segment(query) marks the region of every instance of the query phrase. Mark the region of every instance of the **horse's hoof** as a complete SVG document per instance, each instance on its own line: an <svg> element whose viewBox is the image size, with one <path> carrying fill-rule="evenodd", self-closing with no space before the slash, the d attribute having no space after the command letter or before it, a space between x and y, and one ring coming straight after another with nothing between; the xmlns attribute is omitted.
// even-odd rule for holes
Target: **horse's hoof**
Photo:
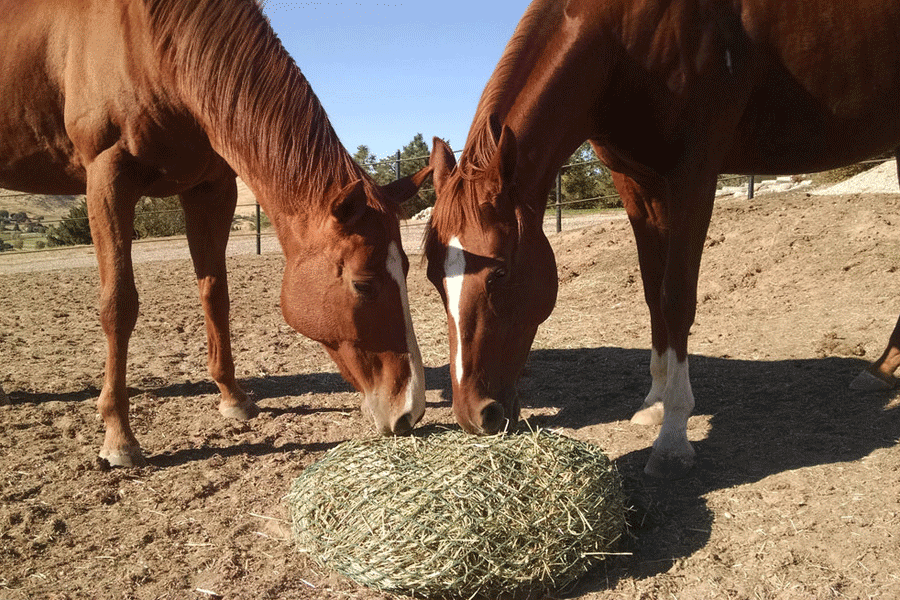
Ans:
<svg viewBox="0 0 900 600"><path fill-rule="evenodd" d="M692 469L694 464L694 455L692 447L689 455L681 455L663 454L654 450L651 455L644 469L644 473L654 478L671 480L680 479L686 477Z"/></svg>
<svg viewBox="0 0 900 600"><path fill-rule="evenodd" d="M871 371L867 369L861 372L850 384L850 389L860 391L883 391L892 389L896 387L897 381L893 376L885 376L880 373Z"/></svg>
<svg viewBox="0 0 900 600"><path fill-rule="evenodd" d="M106 448L102 449L99 454L100 458L104 460L112 467L122 467L129 468L146 466L147 462L143 455L139 446L135 445L127 445L120 448L111 450Z"/></svg>
<svg viewBox="0 0 900 600"><path fill-rule="evenodd" d="M251 400L247 400L237 405L227 405L219 404L219 411L224 417L240 420L249 420L255 418L260 412L260 410L256 404Z"/></svg>
<svg viewBox="0 0 900 600"><path fill-rule="evenodd" d="M663 404L661 401L652 404L648 406L646 405L636 412L631 419L631 424L644 425L660 425L663 423L664 411Z"/></svg>

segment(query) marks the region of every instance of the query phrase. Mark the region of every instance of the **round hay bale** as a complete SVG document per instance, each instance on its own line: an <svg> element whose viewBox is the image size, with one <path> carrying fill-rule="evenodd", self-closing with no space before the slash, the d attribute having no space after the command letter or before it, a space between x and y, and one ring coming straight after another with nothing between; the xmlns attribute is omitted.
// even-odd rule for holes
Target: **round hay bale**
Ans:
<svg viewBox="0 0 900 600"><path fill-rule="evenodd" d="M574 581L610 554L624 527L624 502L620 478L608 458L595 446L543 430L478 438L459 431L445 431L418 436L350 441L337 446L296 478L287 497L298 547L318 562L363 585L385 591L423 597L515 596L556 590Z"/></svg>

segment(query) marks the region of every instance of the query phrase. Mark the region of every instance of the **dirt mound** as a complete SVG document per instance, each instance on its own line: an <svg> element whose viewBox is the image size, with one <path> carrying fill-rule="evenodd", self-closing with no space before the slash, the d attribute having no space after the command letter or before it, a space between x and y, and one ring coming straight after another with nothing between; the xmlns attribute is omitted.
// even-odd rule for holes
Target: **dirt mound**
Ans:
<svg viewBox="0 0 900 600"><path fill-rule="evenodd" d="M813 194L824 195L835 195L861 193L900 193L900 184L898 184L898 174L896 160L890 160L832 186L814 191Z"/></svg>

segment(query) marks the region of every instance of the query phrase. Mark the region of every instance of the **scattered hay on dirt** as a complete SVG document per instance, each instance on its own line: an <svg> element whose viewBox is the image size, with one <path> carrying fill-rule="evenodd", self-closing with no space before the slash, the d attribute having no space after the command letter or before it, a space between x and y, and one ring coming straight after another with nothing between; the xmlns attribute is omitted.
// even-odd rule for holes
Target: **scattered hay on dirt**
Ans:
<svg viewBox="0 0 900 600"><path fill-rule="evenodd" d="M577 579L608 555L624 529L624 506L620 478L607 457L597 447L543 430L478 438L459 431L439 431L417 437L385 438L345 442L332 450L295 480L287 499L299 548L322 564L368 587L423 597L515 596L557 589Z"/></svg>

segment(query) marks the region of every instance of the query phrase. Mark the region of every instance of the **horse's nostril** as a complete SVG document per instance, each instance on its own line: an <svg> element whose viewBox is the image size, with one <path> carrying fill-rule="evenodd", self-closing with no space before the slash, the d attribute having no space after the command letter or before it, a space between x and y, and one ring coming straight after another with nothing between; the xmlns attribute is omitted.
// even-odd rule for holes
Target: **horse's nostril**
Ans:
<svg viewBox="0 0 900 600"><path fill-rule="evenodd" d="M495 434L502 430L506 424L506 416L502 405L497 402L491 402L484 407L481 412L481 429L487 434Z"/></svg>
<svg viewBox="0 0 900 600"><path fill-rule="evenodd" d="M401 436L410 434L414 428L409 414L408 413L399 417L395 423L393 429L393 434Z"/></svg>

